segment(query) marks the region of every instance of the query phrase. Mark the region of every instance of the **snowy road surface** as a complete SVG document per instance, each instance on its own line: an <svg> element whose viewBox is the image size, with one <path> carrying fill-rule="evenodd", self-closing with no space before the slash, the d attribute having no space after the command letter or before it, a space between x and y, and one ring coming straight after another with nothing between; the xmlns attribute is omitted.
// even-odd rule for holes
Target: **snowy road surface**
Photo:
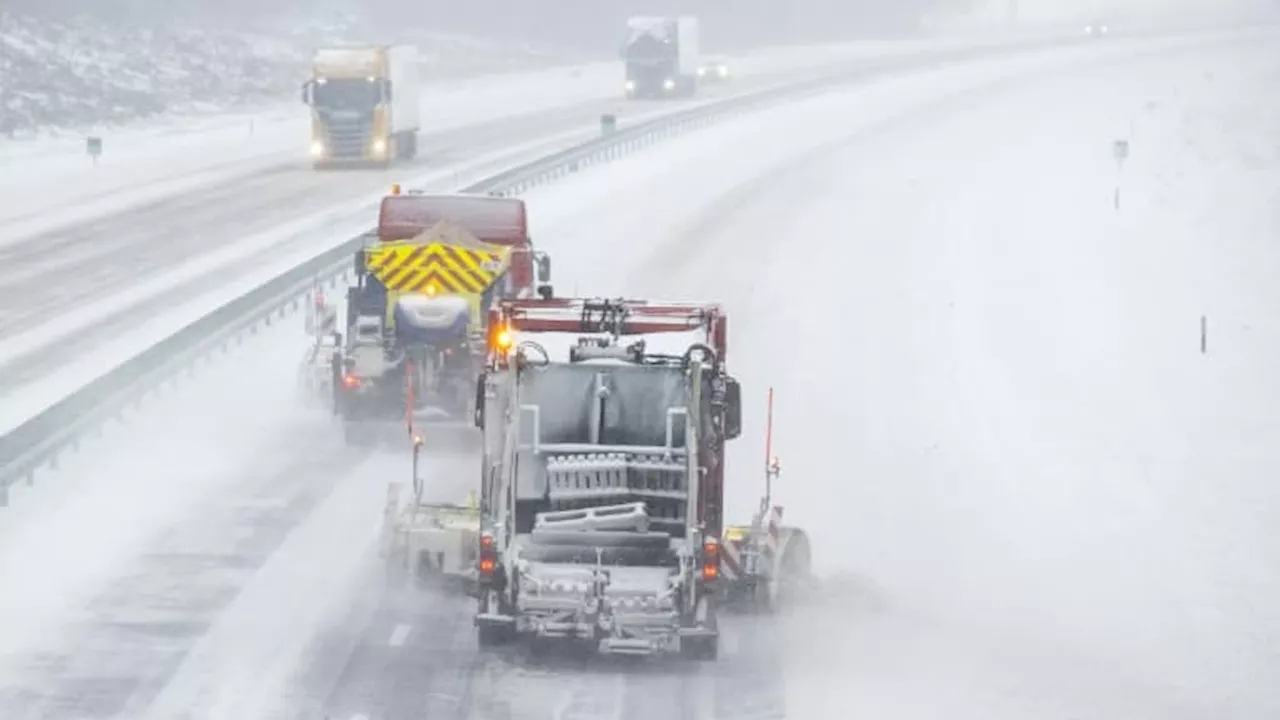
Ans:
<svg viewBox="0 0 1280 720"><path fill-rule="evenodd" d="M828 593L802 612L770 620L730 619L721 661L698 668L537 665L477 653L465 601L384 592L374 549L386 482L408 476L408 453L349 454L322 408L302 406L291 385L305 343L299 325L259 335L70 459L49 481L16 491L0 523L0 717L15 718L601 719L644 718L1268 718L1280 713L1280 597L1276 429L1280 383L1274 373L1279 167L1275 138L1280 45L1274 37L1162 58L1055 61L952 69L845 90L717 127L529 194L536 234L556 256L561 290L723 299L734 319L730 361L750 395L778 388L779 502L811 534ZM731 518L755 505L762 418L755 412L732 451ZM455 500L474 472L474 458L437 454L428 472L430 491ZM1113 140L1130 138L1134 154L1119 174L1110 155ZM1209 317L1208 353L1199 353L1199 316Z"/></svg>

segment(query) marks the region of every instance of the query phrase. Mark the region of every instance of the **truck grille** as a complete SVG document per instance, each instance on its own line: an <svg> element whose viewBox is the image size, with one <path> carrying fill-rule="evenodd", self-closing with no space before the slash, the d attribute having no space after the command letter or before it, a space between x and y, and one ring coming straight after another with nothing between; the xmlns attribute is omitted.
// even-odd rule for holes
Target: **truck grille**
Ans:
<svg viewBox="0 0 1280 720"><path fill-rule="evenodd" d="M353 119L343 118L332 118L328 119L326 126L328 132L324 142L329 155L333 157L364 157L372 139L372 118L367 116Z"/></svg>

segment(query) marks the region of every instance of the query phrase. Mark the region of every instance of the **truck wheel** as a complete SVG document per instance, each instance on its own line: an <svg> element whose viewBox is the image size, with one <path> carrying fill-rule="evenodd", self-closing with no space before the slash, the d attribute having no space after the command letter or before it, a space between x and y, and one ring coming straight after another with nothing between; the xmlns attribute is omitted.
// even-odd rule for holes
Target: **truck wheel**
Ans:
<svg viewBox="0 0 1280 720"><path fill-rule="evenodd" d="M477 629L477 635L478 645L482 648L493 648L508 644L511 638L507 628L499 625L480 625Z"/></svg>
<svg viewBox="0 0 1280 720"><path fill-rule="evenodd" d="M681 644L681 655L688 660L699 661L712 661L718 659L718 636L700 637L682 639Z"/></svg>

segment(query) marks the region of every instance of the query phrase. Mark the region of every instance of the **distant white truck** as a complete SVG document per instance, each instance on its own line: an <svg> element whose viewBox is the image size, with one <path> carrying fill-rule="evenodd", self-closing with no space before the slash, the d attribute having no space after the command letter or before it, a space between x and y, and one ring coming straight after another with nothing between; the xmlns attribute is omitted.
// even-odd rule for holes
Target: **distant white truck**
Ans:
<svg viewBox="0 0 1280 720"><path fill-rule="evenodd" d="M625 67L625 88L628 98L640 98L688 97L696 94L700 66L698 18L691 16L665 17L650 16L636 16L628 19L628 36L623 51Z"/></svg>
<svg viewBox="0 0 1280 720"><path fill-rule="evenodd" d="M322 48L315 51L312 64L312 77L303 85L302 98L311 110L310 154L315 168L344 165L367 165L388 166L396 160L411 160L417 155L417 134L420 130L419 111L419 60L416 47L405 45L378 45L370 46Z"/></svg>

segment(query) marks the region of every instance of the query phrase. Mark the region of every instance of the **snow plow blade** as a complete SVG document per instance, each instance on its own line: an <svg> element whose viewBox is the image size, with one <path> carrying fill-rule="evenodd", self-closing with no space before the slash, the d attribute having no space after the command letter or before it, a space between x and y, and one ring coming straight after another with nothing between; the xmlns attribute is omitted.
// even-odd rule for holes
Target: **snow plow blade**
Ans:
<svg viewBox="0 0 1280 720"><path fill-rule="evenodd" d="M386 561L388 582L394 587L412 585L418 588L474 594L478 576L476 568L480 525L480 509L472 504L433 503L417 501L411 498L402 508L399 500L400 483L390 483L384 519L382 555Z"/></svg>
<svg viewBox="0 0 1280 720"><path fill-rule="evenodd" d="M765 533L752 534L752 526L731 526L726 528L722 542L722 579L720 600L724 609L742 613L773 612L804 599L813 583L809 539L803 529L781 525L777 530L775 543L770 543Z"/></svg>

